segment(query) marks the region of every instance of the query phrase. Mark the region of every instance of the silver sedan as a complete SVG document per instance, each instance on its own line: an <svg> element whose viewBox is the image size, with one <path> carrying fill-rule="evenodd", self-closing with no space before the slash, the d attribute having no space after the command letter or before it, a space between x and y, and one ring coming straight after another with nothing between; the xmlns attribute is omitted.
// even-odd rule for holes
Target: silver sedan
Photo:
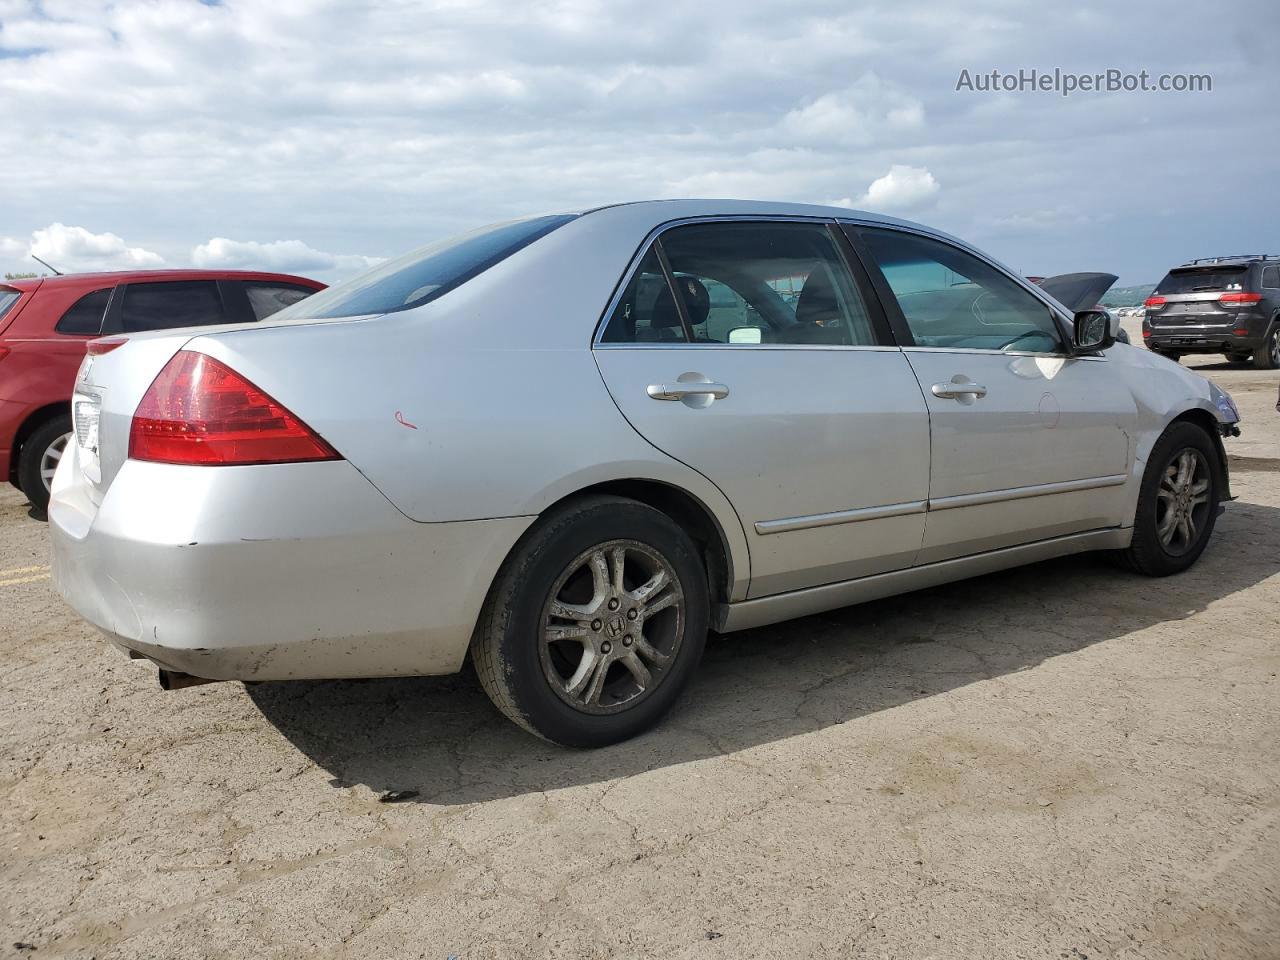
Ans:
<svg viewBox="0 0 1280 960"><path fill-rule="evenodd" d="M529 731L564 745L594 746L623 740L656 723L691 679L709 630L727 633L1065 554L1103 550L1149 576L1180 572L1202 553L1229 487L1222 437L1237 431L1233 401L1203 378L1147 351L1114 342L1106 314L1062 303L966 243L922 225L840 208L730 201L655 201L496 224L428 246L305 300L263 323L95 340L79 372L73 403L75 438L54 479L50 512L56 584L69 603L131 656L154 660L167 687L207 681L445 674L470 659L499 710Z"/></svg>

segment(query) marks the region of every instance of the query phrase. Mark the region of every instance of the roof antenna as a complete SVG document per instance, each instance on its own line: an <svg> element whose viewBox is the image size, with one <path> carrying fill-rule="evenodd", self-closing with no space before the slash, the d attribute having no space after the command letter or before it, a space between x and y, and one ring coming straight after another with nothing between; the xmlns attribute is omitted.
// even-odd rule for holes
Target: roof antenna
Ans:
<svg viewBox="0 0 1280 960"><path fill-rule="evenodd" d="M63 276L63 273L52 266L52 265L35 255L31 254L32 259L33 259L49 269L57 276Z"/></svg>

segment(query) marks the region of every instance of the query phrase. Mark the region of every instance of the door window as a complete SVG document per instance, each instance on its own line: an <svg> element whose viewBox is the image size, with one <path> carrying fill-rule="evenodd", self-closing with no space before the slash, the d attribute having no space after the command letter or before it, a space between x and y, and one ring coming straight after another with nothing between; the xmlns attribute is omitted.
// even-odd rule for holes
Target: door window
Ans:
<svg viewBox="0 0 1280 960"><path fill-rule="evenodd" d="M877 341L869 312L827 227L821 223L729 221L682 226L665 231L643 259L613 313L601 341L607 343L688 342L680 310L682 306L695 344L730 344L875 345ZM667 258L676 290L667 284L656 249L659 245Z"/></svg>
<svg viewBox="0 0 1280 960"><path fill-rule="evenodd" d="M1061 336L1048 307L1009 277L983 261L947 243L912 234L882 229L863 229L858 232L897 301L915 344L927 347L1054 352L1063 350Z"/></svg>
<svg viewBox="0 0 1280 960"><path fill-rule="evenodd" d="M139 332L153 330L227 323L215 280L204 281L178 281L128 284L124 292L121 320L124 332Z"/></svg>
<svg viewBox="0 0 1280 960"><path fill-rule="evenodd" d="M1263 272L1262 285L1267 288L1280 288L1280 267L1274 266L1267 266Z"/></svg>

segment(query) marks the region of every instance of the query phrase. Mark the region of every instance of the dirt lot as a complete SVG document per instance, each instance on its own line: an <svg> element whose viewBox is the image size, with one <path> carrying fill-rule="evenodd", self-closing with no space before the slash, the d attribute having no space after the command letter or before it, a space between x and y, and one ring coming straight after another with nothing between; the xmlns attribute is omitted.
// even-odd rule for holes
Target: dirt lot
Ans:
<svg viewBox="0 0 1280 960"><path fill-rule="evenodd" d="M1241 400L1247 436L1233 443L1236 494L1206 555L1190 574L1151 582L1085 557L1055 562L713 641L696 685L668 723L633 743L593 753L561 751L528 737L496 714L471 678L266 685L219 684L163 694L149 668L123 660L67 609L49 588L46 531L11 488L0 494L0 957L256 957L872 957L1197 958L1280 957L1280 421L1274 410L1277 376L1210 365L1206 369ZM379 803L380 792L420 790L406 803Z"/></svg>

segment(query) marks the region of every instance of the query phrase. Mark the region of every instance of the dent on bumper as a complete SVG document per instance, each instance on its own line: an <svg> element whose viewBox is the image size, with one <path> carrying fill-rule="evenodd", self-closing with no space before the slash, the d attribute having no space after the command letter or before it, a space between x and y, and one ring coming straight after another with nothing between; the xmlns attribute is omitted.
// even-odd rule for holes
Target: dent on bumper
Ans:
<svg viewBox="0 0 1280 960"><path fill-rule="evenodd" d="M441 674L460 669L486 591L505 555L533 518L517 518L424 524L407 519L346 461L249 467L184 467L128 461L96 508L84 487L60 470L49 510L55 584L67 601L115 642L170 669L212 679L260 680Z"/></svg>

